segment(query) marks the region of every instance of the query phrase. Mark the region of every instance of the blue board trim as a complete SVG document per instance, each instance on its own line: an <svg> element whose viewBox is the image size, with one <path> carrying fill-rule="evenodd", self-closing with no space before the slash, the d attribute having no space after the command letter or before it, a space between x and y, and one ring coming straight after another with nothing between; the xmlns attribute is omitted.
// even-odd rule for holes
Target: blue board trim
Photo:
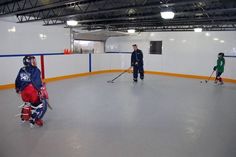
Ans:
<svg viewBox="0 0 236 157"><path fill-rule="evenodd" d="M236 56L228 55L223 56L225 57L229 57L236 58Z"/></svg>
<svg viewBox="0 0 236 157"><path fill-rule="evenodd" d="M89 72L92 72L92 55L93 54L89 53Z"/></svg>

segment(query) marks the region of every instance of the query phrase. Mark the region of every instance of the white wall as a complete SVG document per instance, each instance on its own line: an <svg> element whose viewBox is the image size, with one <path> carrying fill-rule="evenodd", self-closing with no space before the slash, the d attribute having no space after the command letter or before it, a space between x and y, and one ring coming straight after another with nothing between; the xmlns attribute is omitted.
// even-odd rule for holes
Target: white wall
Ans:
<svg viewBox="0 0 236 157"><path fill-rule="evenodd" d="M45 77L48 78L76 74L82 73L89 72L89 54L75 54L71 55L60 55L44 56L45 73ZM113 69L125 69L129 67L130 65L130 55L128 54L92 54L92 71L106 70ZM9 84L15 83L14 82L16 77L19 70L23 65L22 61L23 57L7 57L1 58L0 56L0 68L1 66L0 73L1 71L0 80L0 85ZM40 57L36 57L38 67L41 68L41 66Z"/></svg>
<svg viewBox="0 0 236 157"><path fill-rule="evenodd" d="M50 78L60 76L69 75L88 72L89 70L89 54L75 54L73 55L63 55L49 56L45 56L45 74L46 78ZM130 54L92 54L92 71L106 70L113 69L126 69L130 67ZM7 58L0 58L1 75L0 78L0 85L2 85L14 83L17 74L20 67L22 67L22 57L9 57L11 58L5 57ZM165 71L163 68L165 64L162 61L161 56L145 54L144 56L145 62L145 69L153 71ZM231 68L226 68L225 76L229 78L235 79L235 58L227 59L227 67L233 67ZM37 56L38 67L40 68L40 60ZM186 69L188 69L188 65L186 65ZM211 72L211 68L210 68L208 72ZM192 72L186 74L192 73ZM209 75L209 73L206 74ZM201 60L200 63L201 65ZM182 69L183 71L183 66Z"/></svg>
<svg viewBox="0 0 236 157"><path fill-rule="evenodd" d="M24 23L22 24L16 23L16 18L12 16L7 18L0 18L0 55L18 54L51 53L57 53L62 52L66 48L70 48L70 35L69 29L66 29L61 26L56 26L50 27L42 26L42 23ZM0 56L0 85L14 83L16 76L18 72L19 68L23 66L22 61L22 57L7 57L1 58ZM37 57L38 64L40 68L39 56ZM43 39L39 36L41 34L45 35Z"/></svg>
<svg viewBox="0 0 236 157"><path fill-rule="evenodd" d="M89 61L88 54L75 54L71 55L65 55L49 56L45 56L45 76L46 78L50 78L60 76L70 75L75 74L87 72L89 71Z"/></svg>
<svg viewBox="0 0 236 157"><path fill-rule="evenodd" d="M117 69L126 69L130 67L130 54L93 54L92 57L92 71L104 70Z"/></svg>
<svg viewBox="0 0 236 157"><path fill-rule="evenodd" d="M206 36L205 32L200 33L188 32L147 32L136 35L121 37L113 37L109 38L106 42L106 51L128 52L132 52L132 44L136 43L140 49L144 52L145 68L147 70L161 71L168 72L187 74L202 75L209 75L213 67L216 63L217 55L220 52L224 52L225 54L236 55L236 32L208 32L211 36ZM230 78L236 78L236 72L235 74L236 66L236 58L226 58L226 68L224 76ZM148 54L149 50L150 41L156 41L154 40L160 41L159 40L163 41L163 48L162 55L152 55ZM218 38L218 41L213 40L214 38ZM220 42L222 39L224 43Z"/></svg>
<svg viewBox="0 0 236 157"><path fill-rule="evenodd" d="M54 27L46 26L42 26L42 23L23 23L21 24L13 22L8 22L11 20L7 20L3 21L0 18L0 55L7 54L31 53L43 53L62 52L66 48L70 48L70 40L69 29L63 28L63 26L52 26ZM40 38L40 34L46 35L45 39ZM16 30L13 33L12 30Z"/></svg>
<svg viewBox="0 0 236 157"><path fill-rule="evenodd" d="M45 73L45 77L48 78L75 74L84 73L89 71L89 59L88 54L74 54L72 55L62 55L44 56ZM0 79L0 85L11 84L15 82L15 79L18 73L18 72L23 65L22 61L23 57L7 57L1 58L0 56L0 68L1 66L0 74L1 72ZM41 66L40 57L36 57L38 67L41 71Z"/></svg>
<svg viewBox="0 0 236 157"><path fill-rule="evenodd" d="M15 82L16 77L18 73L18 72L23 65L22 61L23 57L7 57L1 58L0 56L0 74L1 72L0 79L0 85L9 84L11 84ZM36 57L38 67L41 69L40 64L40 58L38 57Z"/></svg>
<svg viewBox="0 0 236 157"><path fill-rule="evenodd" d="M139 48L143 50L144 54L145 70L169 72L199 75L204 75L206 76L210 74L217 58L217 53L221 51L225 52L227 54L233 54L236 46L236 32L211 32L211 37L206 37L204 33L195 34L197 33L184 32L186 33L142 33L138 36L109 38L106 43L106 47L107 51L132 51L132 44L134 43L138 44ZM45 56L45 72L46 78L82 73L89 71L89 62L88 54L78 54L74 55ZM92 54L92 71L115 69L127 69L130 65L130 54ZM14 83L18 71L22 64L22 57L6 57L4 58L0 58L0 85ZM236 79L236 58L226 58L226 65L224 77ZM149 40L163 40L163 55L152 55L148 54L149 50ZM212 39L212 38L217 37L220 39L225 41L225 43L221 43ZM40 61L38 56L37 59L38 65L40 68ZM57 47L56 42L50 47ZM187 40L184 43L183 40ZM6 51L7 47L5 47ZM174 39L176 40L169 40Z"/></svg>

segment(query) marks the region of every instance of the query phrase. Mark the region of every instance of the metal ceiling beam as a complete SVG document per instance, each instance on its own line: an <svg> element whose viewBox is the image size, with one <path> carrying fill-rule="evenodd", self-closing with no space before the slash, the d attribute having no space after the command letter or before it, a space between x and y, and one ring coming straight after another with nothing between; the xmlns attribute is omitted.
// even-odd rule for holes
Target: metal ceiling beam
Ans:
<svg viewBox="0 0 236 157"><path fill-rule="evenodd" d="M136 27L131 27L137 30L137 32L142 31L140 32L147 31L168 31L193 31L194 29L200 25L196 24L194 25L185 25L171 26L173 25L167 26L160 26L150 25L146 26L140 25L133 25ZM202 27L204 31L235 31L236 29L236 25L232 24L223 24L219 25L203 25ZM78 27L78 28L84 30L91 30L102 29L110 31L122 31L126 32L128 28L126 27L128 26L124 25L123 26L118 28L114 27L111 26L107 27L96 25L91 25L93 26L87 25L83 25Z"/></svg>
<svg viewBox="0 0 236 157"><path fill-rule="evenodd" d="M147 32L154 31L193 31L195 27L193 26L147 26L145 27L136 27L137 32L142 31L142 32L149 31ZM223 26L218 27L220 26L204 26L203 29L205 31L235 31L236 29L236 27L225 26L221 25ZM110 31L127 31L127 29L125 28L114 28L110 29Z"/></svg>
<svg viewBox="0 0 236 157"><path fill-rule="evenodd" d="M178 32L182 31L180 32L187 31L192 31L190 32L194 31L194 30L190 28L185 28L187 29L183 28L157 28L153 27L155 28L142 28L146 31L141 31L144 32L153 32L151 31L158 32L169 32L173 31L177 32L180 31ZM234 28L209 28L207 29L203 30L205 31L235 31L236 29Z"/></svg>
<svg viewBox="0 0 236 157"><path fill-rule="evenodd" d="M44 9L39 11L35 11L30 13L22 14L17 15L18 19L19 19L18 23L32 22L44 20L59 20L58 16L59 17L60 17L65 14L68 10L74 14L74 13L79 11L82 13L87 12L93 4L93 7L96 7L97 4L101 2L105 2L109 0L95 0L97 1L91 0L83 0L85 1L75 3L71 3L66 6L56 7L57 8ZM35 17L35 18L28 19L30 18L23 18L26 17ZM83 6L86 9L82 9Z"/></svg>
<svg viewBox="0 0 236 157"><path fill-rule="evenodd" d="M44 4L42 0L14 0L0 4L0 17L16 14L20 23L38 21L43 20L45 26L49 26L65 24L65 21L70 18L75 18L80 21L80 27L86 29L103 29L126 30L131 27L141 31L149 30L151 28L156 28L156 30L170 31L173 30L180 30L184 31L192 29L195 27L201 27L205 30L236 30L236 5L223 5L220 0L179 0L171 1L174 3L160 4L160 1L150 1L142 0L144 1L130 0L126 3L119 3L118 1L104 0L58 0L48 1L48 4ZM160 10L167 7L166 6L174 8L176 12L174 20L163 20L160 16ZM136 11L128 15L128 9L134 9ZM125 0L121 1L125 2Z"/></svg>
<svg viewBox="0 0 236 157"><path fill-rule="evenodd" d="M44 16L43 17L32 20L27 20L19 21L19 23L30 22L38 21L43 20L49 19L68 18L74 18L81 15L94 15L99 13L100 14L105 14L107 13L121 11L129 9L144 9L155 8L159 8L166 7L166 4L160 4L159 0L158 2L153 2L143 5L137 5L133 4L133 5L128 4L127 6L123 6L112 8L106 8L98 10L96 7L94 10L93 10L81 12L71 11L74 13L67 13L66 11L60 10L61 14L60 15L56 15ZM49 12L50 10L54 10L55 13L56 11L57 13L58 9L63 9L62 8L49 8L51 9L39 10L41 11L32 12L24 14L19 14L16 16L31 16L32 14L36 14L36 15L40 14L45 15L45 12ZM185 1L173 3L168 4L168 6L179 6L196 3L197 2L202 2L202 0L192 0L188 1ZM74 10L79 9L80 11L79 5L75 5L77 6L74 6ZM109 0L106 0L105 4L109 5ZM209 0L212 1L216 1L214 0Z"/></svg>
<svg viewBox="0 0 236 157"><path fill-rule="evenodd" d="M167 27L171 26L175 27L176 26L184 26L182 25L188 26L192 26L197 27L219 25L217 26L225 25L233 27L236 27L236 20L232 21L215 21L214 23L210 23L207 21L201 21L203 22L195 21L190 21L186 22L180 21L174 21L166 23L155 21L135 21L131 22L127 21L121 21L117 23L107 24L95 24L97 23L91 24L83 24L76 27L96 27L111 28L109 27L117 28L121 28L125 27L126 29L126 30L130 28L134 28L148 26L148 27L153 26L167 26ZM43 25L45 26L49 26L61 24L65 24L64 23L57 22L59 23L48 22Z"/></svg>
<svg viewBox="0 0 236 157"><path fill-rule="evenodd" d="M126 30L130 28L149 27L154 27L152 26L159 27L178 27L182 26L195 27L203 27L210 26L208 27L216 26L220 27L221 26L226 26L235 27L236 29L236 20L234 21L227 21L229 22L221 21L217 21L214 23L210 23L207 21L203 21L200 23L197 21L189 21L184 23L181 21L173 21L168 23L164 23L160 21L143 21L137 20L139 21L128 22L130 21L121 21L117 23L109 24L83 24L76 27L84 27L90 29L95 28L93 27L108 28L113 28L117 29L122 28L126 29ZM47 24L50 25L54 25L52 24Z"/></svg>
<svg viewBox="0 0 236 157"><path fill-rule="evenodd" d="M40 6L39 0L17 0L15 1L14 1L6 3L0 4L0 17L6 17L4 16L15 15L12 13L16 12L19 12L23 10L25 10L29 8L34 8L38 6L39 4Z"/></svg>
<svg viewBox="0 0 236 157"><path fill-rule="evenodd" d="M23 0L10 0L12 1L8 1L1 3L0 4L0 5L4 5L13 3L18 1L18 2Z"/></svg>
<svg viewBox="0 0 236 157"><path fill-rule="evenodd" d="M153 14L142 15L128 16L125 14L126 15L121 15L117 17L94 19L95 18L85 20L83 19L77 19L79 20L81 24L86 23L91 23L93 24L98 22L105 23L105 24L110 22L113 23L114 21L125 20L147 19L153 19L154 23L157 20L163 20L161 19L160 18L160 14L152 15ZM192 20L201 22L203 20L211 22L214 22L215 19L216 21L223 20L234 20L235 18L235 16L229 17L224 17L218 16L207 18L198 17L194 17L197 14L202 13L202 12L197 11L199 12L178 12L176 13L176 17L180 16L184 16L186 17L180 18L174 18L183 22L184 22L185 18L189 18L185 16L193 16L194 18L191 18L189 19ZM204 11L206 12L204 13L211 14L216 12L219 13L225 12L223 13L229 12L236 11L236 8L228 8L224 9L218 9ZM48 20L46 19L43 20L46 21L44 25L46 25L44 26L56 24L55 25L66 23L60 20L61 19L48 18ZM18 21L37 21L39 17L40 20L40 15L39 15L35 17L20 17L23 18ZM49 21L59 21L57 22L49 23L51 22ZM168 20L167 21L168 23Z"/></svg>
<svg viewBox="0 0 236 157"><path fill-rule="evenodd" d="M79 23L90 23L103 22L105 23L111 21L129 20L132 21L132 20L141 19L153 19L153 21L160 20L162 21L164 19L161 19L161 15L159 14L147 13L149 14L137 15L128 16L126 15L120 15L116 17L105 18L85 19L87 20L82 19L78 19ZM198 21L205 20L211 21L218 20L231 20L236 19L236 16L215 16L209 17L211 18L204 16L206 17L195 17L195 15L200 13L202 12L179 12L181 13L176 13L176 15L174 19L172 20L166 20L168 23L168 21L172 21L182 19L180 20L185 20L188 18L188 20L194 20ZM236 12L236 8L232 8L228 9L217 9L214 11L220 12L220 11L223 12L231 10L235 10ZM209 13L211 13L215 12L212 10L210 10L205 12ZM178 18L180 15L185 17L182 18ZM193 17L188 17L190 16L192 16Z"/></svg>
<svg viewBox="0 0 236 157"><path fill-rule="evenodd" d="M141 24L143 22L142 19L145 21L149 21L154 23L157 21L159 21L163 23L175 22L179 22L182 23L186 21L203 22L205 21L206 22L214 23L214 21L223 21L236 20L236 16L214 16L213 18L213 16L209 18L208 16L202 17L180 17L176 16L175 19L171 20L163 20L160 15L160 14L153 15L152 13L149 13L145 15L136 15L130 16L124 15L120 15L116 17L95 19L90 19L86 20L78 19L80 24L90 24L88 23L95 24L115 24L115 21L119 21L119 23L122 19L124 22L128 22L132 23L132 21L139 20ZM194 16L194 15L199 13L200 12L195 13L189 12L180 12L182 13L177 13L177 15L187 15ZM220 10L218 9L215 11L219 11ZM225 9L220 9L222 11ZM212 12L211 10L208 12ZM235 7L234 9L236 9ZM228 8L227 10L229 10ZM231 8L230 10L232 10ZM62 23L61 21L60 23Z"/></svg>
<svg viewBox="0 0 236 157"><path fill-rule="evenodd" d="M43 3L35 2L34 2L39 0L19 0L17 1L13 1L13 2L0 5L0 10L3 8L2 11L5 8L10 8L7 10L5 9L5 11L1 13L0 11L0 13L0 17L4 17L19 14L25 14L33 12L35 12L47 9L62 7L66 7L74 3L83 4L93 2L93 0L59 0L55 1L52 3ZM18 6L18 8L14 7L17 6ZM36 4L34 5L33 5L34 3ZM22 5L23 3L23 7ZM103 0L100 0L101 1ZM19 3L20 2L22 3Z"/></svg>
<svg viewBox="0 0 236 157"><path fill-rule="evenodd" d="M214 26L220 27L221 26L225 26L232 27L236 28L234 24L234 23L229 22L227 23L219 22L215 24L210 24L206 22L201 24L196 23L192 22L188 22L190 23L184 23L186 24L180 23L176 23L164 24L166 25L159 23L146 23L138 25L134 24L127 23L123 23L119 25L111 25L112 28L125 28L126 30L130 28L148 27L154 27L152 26L159 27L181 27L186 26L195 28L196 27L201 27L203 28L207 26L211 27ZM98 26L96 25L91 25L94 26ZM100 26L102 25L97 25Z"/></svg>
<svg viewBox="0 0 236 157"><path fill-rule="evenodd" d="M221 22L217 22L213 24L206 22L204 22L200 24L197 22L180 23L177 23L179 22L165 24L161 23L153 23L145 22L141 23L138 25L135 23L120 23L113 25L108 25L108 26L120 28L118 27L127 27L128 30L131 27L137 27L141 26L139 27L148 26L168 26L166 27L173 26L184 26L182 25L189 26L196 26L198 27L205 26L222 25L229 25L233 27L235 27L235 23L231 22L225 22L219 21ZM91 26L97 26L95 23L94 25ZM98 25L98 26L102 26L103 25ZM89 26L88 24L87 26Z"/></svg>

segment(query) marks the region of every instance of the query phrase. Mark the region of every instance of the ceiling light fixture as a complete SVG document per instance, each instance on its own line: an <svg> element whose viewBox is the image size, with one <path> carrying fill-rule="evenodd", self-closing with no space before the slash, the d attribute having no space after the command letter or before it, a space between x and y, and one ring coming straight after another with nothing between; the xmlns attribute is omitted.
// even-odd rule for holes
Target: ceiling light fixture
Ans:
<svg viewBox="0 0 236 157"><path fill-rule="evenodd" d="M198 32L196 33L202 32L202 28L194 28L194 32Z"/></svg>
<svg viewBox="0 0 236 157"><path fill-rule="evenodd" d="M72 20L68 20L67 23L68 26L76 26L78 23L78 21Z"/></svg>
<svg viewBox="0 0 236 157"><path fill-rule="evenodd" d="M135 29L130 29L129 28L128 33L132 33L130 34L135 33Z"/></svg>
<svg viewBox="0 0 236 157"><path fill-rule="evenodd" d="M210 35L211 34L207 32L206 34L205 32L205 36L209 37Z"/></svg>
<svg viewBox="0 0 236 157"><path fill-rule="evenodd" d="M43 34L39 34L40 39L43 40L47 39L47 35Z"/></svg>
<svg viewBox="0 0 236 157"><path fill-rule="evenodd" d="M161 13L161 17L164 19L173 19L175 15L176 14L172 11L162 11Z"/></svg>
<svg viewBox="0 0 236 157"><path fill-rule="evenodd" d="M8 32L16 32L16 29L14 25L12 28L8 29Z"/></svg>

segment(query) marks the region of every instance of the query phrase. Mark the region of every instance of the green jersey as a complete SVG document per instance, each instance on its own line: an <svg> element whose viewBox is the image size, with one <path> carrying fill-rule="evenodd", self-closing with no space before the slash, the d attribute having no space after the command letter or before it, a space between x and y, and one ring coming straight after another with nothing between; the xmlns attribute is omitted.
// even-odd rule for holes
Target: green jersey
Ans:
<svg viewBox="0 0 236 157"><path fill-rule="evenodd" d="M218 58L216 68L217 71L223 73L224 72L225 60L224 58Z"/></svg>

